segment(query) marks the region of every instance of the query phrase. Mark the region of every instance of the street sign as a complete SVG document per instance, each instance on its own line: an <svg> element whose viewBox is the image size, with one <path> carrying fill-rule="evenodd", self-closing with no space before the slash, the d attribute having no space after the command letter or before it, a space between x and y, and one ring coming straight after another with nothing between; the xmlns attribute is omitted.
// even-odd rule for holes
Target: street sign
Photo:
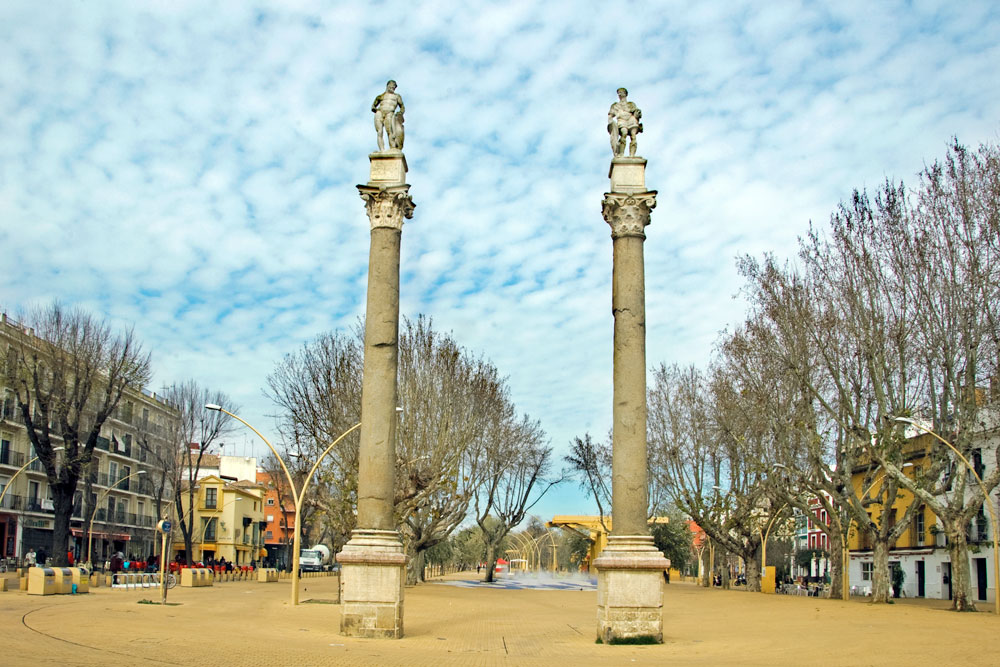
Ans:
<svg viewBox="0 0 1000 667"><path fill-rule="evenodd" d="M161 520L157 525L158 531L165 534L169 533L171 531L172 525L169 520Z"/></svg>

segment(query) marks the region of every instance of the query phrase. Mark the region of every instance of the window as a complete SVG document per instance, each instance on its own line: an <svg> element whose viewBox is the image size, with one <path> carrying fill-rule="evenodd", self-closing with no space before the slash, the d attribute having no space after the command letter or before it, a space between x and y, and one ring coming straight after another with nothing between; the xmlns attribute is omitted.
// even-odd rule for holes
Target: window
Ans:
<svg viewBox="0 0 1000 667"><path fill-rule="evenodd" d="M11 442L7 439L0 439L0 464L11 465L17 465L11 462Z"/></svg>
<svg viewBox="0 0 1000 667"><path fill-rule="evenodd" d="M267 498L267 500L266 504L269 506L273 506L275 503L274 498Z"/></svg>
<svg viewBox="0 0 1000 667"><path fill-rule="evenodd" d="M980 480L983 477L985 468L983 463L981 450L977 449L972 452L972 464L976 475Z"/></svg>
<svg viewBox="0 0 1000 667"><path fill-rule="evenodd" d="M118 464L113 461L109 461L108 468L108 475L109 479L108 484L109 485L113 484L119 480L118 473Z"/></svg>
<svg viewBox="0 0 1000 667"><path fill-rule="evenodd" d="M125 401L122 412L122 421L131 423L133 416L134 404L130 401Z"/></svg>
<svg viewBox="0 0 1000 667"><path fill-rule="evenodd" d="M208 519L202 518L203 536L203 542L216 542L216 518L213 518Z"/></svg>
<svg viewBox="0 0 1000 667"><path fill-rule="evenodd" d="M273 538L272 531L268 530L265 534L265 539L270 540Z"/></svg>
<svg viewBox="0 0 1000 667"><path fill-rule="evenodd" d="M873 562L861 562L862 570L862 580L867 581L872 581L873 566Z"/></svg>
<svg viewBox="0 0 1000 667"><path fill-rule="evenodd" d="M207 487L205 491L205 508L213 509L217 507L217 491L218 491L216 487Z"/></svg>
<svg viewBox="0 0 1000 667"><path fill-rule="evenodd" d="M10 390L6 390L3 397L3 401L0 405L0 418L9 419L13 419L15 416L15 408L14 395Z"/></svg>
<svg viewBox="0 0 1000 667"><path fill-rule="evenodd" d="M925 519L924 508L922 505L916 513L914 523L916 535L916 543L923 546L925 538Z"/></svg>

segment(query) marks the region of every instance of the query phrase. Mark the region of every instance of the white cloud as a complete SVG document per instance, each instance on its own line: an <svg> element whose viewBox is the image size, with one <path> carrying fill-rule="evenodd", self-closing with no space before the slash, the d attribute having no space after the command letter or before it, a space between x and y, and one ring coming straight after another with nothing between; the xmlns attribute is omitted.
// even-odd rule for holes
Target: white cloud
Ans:
<svg viewBox="0 0 1000 667"><path fill-rule="evenodd" d="M519 406L541 420L559 450L585 430L603 438L611 423L611 241L600 211L610 154L604 123L616 87L624 84L645 114L639 152L648 158L647 184L660 192L646 244L648 361L705 362L717 332L742 317L734 256L768 251L787 256L810 219L821 223L853 187L873 186L887 176L912 181L924 163L940 155L952 134L969 144L997 138L1000 13L991 2L847 3L820 9L812 4L696 3L664 9L643 3L362 3L166 4L137 8L130 3L74 4L53 13L25 0L0 6L0 257L11 267L0 287L0 304L10 310L55 297L135 325L155 356L158 384L193 377L234 394L251 420L270 426L260 388L276 361L325 329L351 326L364 311L369 227L354 186L367 178L367 154L376 148L369 106L388 78L395 78L406 104L407 155L416 214L403 230L401 299L404 315L428 314L464 344L491 357L509 377ZM578 512L568 490L541 511Z"/></svg>

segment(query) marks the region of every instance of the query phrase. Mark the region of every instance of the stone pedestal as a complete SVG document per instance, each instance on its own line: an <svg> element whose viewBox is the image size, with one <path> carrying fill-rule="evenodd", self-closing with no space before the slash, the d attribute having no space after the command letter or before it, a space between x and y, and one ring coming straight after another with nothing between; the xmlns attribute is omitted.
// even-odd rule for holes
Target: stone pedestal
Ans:
<svg viewBox="0 0 1000 667"><path fill-rule="evenodd" d="M641 638L662 643L662 593L663 573L669 563L654 546L647 525L647 493L645 316L643 244L651 210L656 206L656 192L646 190L644 174L646 160L639 157L615 157L610 168L611 191L605 194L602 214L612 230L613 250L612 305L614 321L612 508L613 530L607 547L593 564L598 569L598 637L606 643Z"/></svg>
<svg viewBox="0 0 1000 667"><path fill-rule="evenodd" d="M357 529L352 534L352 538L336 558L342 565L341 606L341 633L347 636L373 638L401 638L403 634L403 593L406 557L396 531L386 531Z"/></svg>
<svg viewBox="0 0 1000 667"><path fill-rule="evenodd" d="M607 547L593 564L598 571L598 637L605 643L614 643L620 640L644 638L657 642L663 642L662 619L662 588L664 581L663 573L668 564L662 553L655 548L652 537L648 535L611 536Z"/></svg>
<svg viewBox="0 0 1000 667"><path fill-rule="evenodd" d="M400 240L404 218L412 218L414 208L405 179L407 170L405 158L400 150L378 151L370 155L370 177L367 184L358 186L359 193L365 204L371 227L371 239L365 328L358 485L358 527L336 559L342 564L342 600L341 633L347 636L375 638L401 638L403 633L403 589L406 559L393 517L398 350Z"/></svg>

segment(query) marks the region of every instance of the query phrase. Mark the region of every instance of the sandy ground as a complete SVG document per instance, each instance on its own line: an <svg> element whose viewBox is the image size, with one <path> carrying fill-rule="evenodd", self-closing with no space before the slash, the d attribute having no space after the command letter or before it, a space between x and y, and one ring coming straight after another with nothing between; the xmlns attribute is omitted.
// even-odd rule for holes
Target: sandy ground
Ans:
<svg viewBox="0 0 1000 667"><path fill-rule="evenodd" d="M663 646L604 646L595 644L596 593L592 590L499 590L481 586L462 587L432 583L406 589L405 636L402 640L357 640L338 635L340 605L311 602L292 609L289 605L290 583L227 582L208 588L171 590L169 607L138 604L139 599L155 597L153 592L96 589L86 595L37 597L17 591L0 593L1 665L436 665L844 665L1000 665L1000 620L991 613L957 614L940 609L941 603L883 605L705 589L680 582L665 586ZM335 578L304 579L302 599L327 600L335 597Z"/></svg>

